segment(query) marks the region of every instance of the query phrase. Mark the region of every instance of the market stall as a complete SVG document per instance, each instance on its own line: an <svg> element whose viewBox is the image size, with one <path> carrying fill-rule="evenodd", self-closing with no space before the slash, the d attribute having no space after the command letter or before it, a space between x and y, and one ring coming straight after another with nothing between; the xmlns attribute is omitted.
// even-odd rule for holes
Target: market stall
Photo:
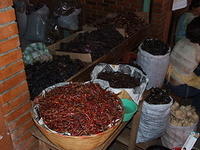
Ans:
<svg viewBox="0 0 200 150"><path fill-rule="evenodd" d="M98 64L102 62L107 63L117 63L122 57L124 52L127 51L127 52L137 47L141 40L145 38L148 32L149 26L144 19L139 17L138 12L136 16L136 14L129 12L124 16L122 10L121 14L111 14L112 17L108 17L112 12L108 12L99 21L98 19L92 24L90 23L82 27L82 31L79 31L47 47L38 44L37 47L34 45L29 46L27 50L26 48L24 54L24 61L25 59L28 65L25 66L29 88L31 93L32 100L37 101L37 96L41 91L50 86L65 80L70 81L82 81L82 82L90 80L90 74L94 67ZM104 137L103 144L96 146L96 149L107 149L111 142L114 141L122 129L127 125L127 121L120 124L114 132L109 135ZM47 139L38 132L40 131L35 131L34 134L40 141L40 146L45 143L49 143ZM48 139L55 144L55 141L51 137L47 135L39 123L38 126L39 128ZM134 134L131 136L134 138L137 132L137 126L133 125L133 130ZM143 87L142 91L138 97L137 103L143 92L145 88L147 81L145 81ZM135 125L139 120L139 116L135 115L137 116L135 120ZM77 70L72 71L74 67L75 68L80 69L77 74ZM135 147L134 141L130 147ZM44 53L37 53L37 50L42 51ZM52 147L60 147L58 143L57 145ZM85 22L87 22L87 17L84 18ZM34 52L35 55L33 56L31 52ZM80 61L76 62L78 58ZM59 66L55 67L57 63ZM87 10L83 10L86 12L87 14ZM123 20L124 17L127 20ZM60 19L60 23L63 23ZM112 28L109 26L114 26ZM113 25L116 24L117 26Z"/></svg>
<svg viewBox="0 0 200 150"><path fill-rule="evenodd" d="M57 1L49 0L15 0L13 9L11 0L4 0L8 3L0 3L0 24L2 33L0 37L0 84L1 106L0 113L4 131L0 142L5 141L5 137L10 137L14 149L19 150L26 148L32 150L64 150L122 150L117 146L121 145L129 150L137 149L146 150L188 150L199 150L197 145L194 145L200 135L197 128L199 121L198 107L191 102L191 97L184 99L168 90L173 87L170 83L172 73L176 72L170 58L172 54L177 58L177 53L172 53L173 47L169 46L167 41L170 23L171 9L172 0L168 1L133 0L101 0L97 1L87 0L63 0ZM17 26L14 16L15 7L19 31L16 30ZM180 51L179 55L189 54L195 57L194 53L187 54ZM199 87L198 82L192 82L195 86ZM19 46L19 38L21 43L21 50ZM188 89L183 93L188 94Z"/></svg>

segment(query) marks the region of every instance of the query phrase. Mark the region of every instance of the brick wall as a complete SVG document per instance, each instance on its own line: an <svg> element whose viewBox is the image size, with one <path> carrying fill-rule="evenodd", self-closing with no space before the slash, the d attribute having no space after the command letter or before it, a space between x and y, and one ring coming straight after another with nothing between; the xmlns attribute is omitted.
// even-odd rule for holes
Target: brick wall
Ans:
<svg viewBox="0 0 200 150"><path fill-rule="evenodd" d="M172 13L171 9L173 0L152 0L151 14L150 18L151 22L151 36L158 38L166 42L168 41L169 30L170 28L171 23Z"/></svg>
<svg viewBox="0 0 200 150"><path fill-rule="evenodd" d="M12 0L1 0L0 3L0 112L2 112L2 116L8 129L10 133L14 149L17 150L26 150L30 149L34 147L37 141L31 135L30 129L33 125L33 122L31 118L30 112L31 104L29 98L29 93L24 70L24 65L22 59L22 55L20 47L18 32L14 10L11 5L13 5Z"/></svg>

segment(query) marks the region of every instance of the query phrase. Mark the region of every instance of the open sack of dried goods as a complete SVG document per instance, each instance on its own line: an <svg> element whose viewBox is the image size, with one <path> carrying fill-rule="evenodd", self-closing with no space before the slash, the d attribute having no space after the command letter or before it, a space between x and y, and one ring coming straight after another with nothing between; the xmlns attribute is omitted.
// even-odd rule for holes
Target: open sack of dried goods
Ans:
<svg viewBox="0 0 200 150"><path fill-rule="evenodd" d="M137 135L137 139L136 141L137 143L150 141L159 137L163 135L165 130L166 129L170 113L170 108L173 103L173 101L166 90L158 88L153 88L149 90L147 96L144 100L145 100L142 107L142 113L141 115L139 127Z"/></svg>
<svg viewBox="0 0 200 150"><path fill-rule="evenodd" d="M77 9L76 2L74 2L69 0L65 1L67 0L58 0L60 1L56 1L54 8L54 9L53 13L56 18L57 18L57 22L60 27L65 28L69 30L78 30L79 23L79 19L78 17L81 11L81 8Z"/></svg>
<svg viewBox="0 0 200 150"><path fill-rule="evenodd" d="M180 147L182 147L185 142L187 138L190 134L191 132L196 130L197 125L199 121L199 117L192 106L188 105L189 106L178 105L180 104L176 102L172 105L171 110L171 112L170 119L168 123L168 126L165 132L161 139L163 145L169 148Z"/></svg>
<svg viewBox="0 0 200 150"><path fill-rule="evenodd" d="M34 102L33 111L33 118L37 126L46 137L52 142L56 145L65 149L66 150L92 150L104 143L107 138L115 131L120 124L122 120L124 111L121 100L117 96L117 95L100 87L100 85L88 82L89 83L71 83L63 82L50 87L44 90L39 96L35 98Z"/></svg>
<svg viewBox="0 0 200 150"><path fill-rule="evenodd" d="M137 56L137 64L142 67L142 68L147 75L148 79L149 77L149 82L147 86L147 89L149 89L152 87L161 87L163 84L168 67L169 63L169 56L171 48L161 41L157 39L150 39L148 38L143 41L138 48L139 50Z"/></svg>
<svg viewBox="0 0 200 150"><path fill-rule="evenodd" d="M92 82L97 83L98 83L103 87L108 89L116 94L118 94L120 98L126 98L134 100L136 103L137 104L138 104L145 89L148 82L148 81L147 77L143 74L143 72L136 68L129 65L124 65L122 64L118 65L114 65L102 63L100 63L94 68L91 74L91 78Z"/></svg>

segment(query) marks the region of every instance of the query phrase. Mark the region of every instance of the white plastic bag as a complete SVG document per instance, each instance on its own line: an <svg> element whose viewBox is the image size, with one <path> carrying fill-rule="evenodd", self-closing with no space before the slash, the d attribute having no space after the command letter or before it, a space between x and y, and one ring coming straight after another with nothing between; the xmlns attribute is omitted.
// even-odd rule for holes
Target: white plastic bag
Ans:
<svg viewBox="0 0 200 150"><path fill-rule="evenodd" d="M175 147L182 147L188 137L192 131L196 130L197 124L192 125L194 126L182 127L176 126L169 124L168 125L168 126L166 130L164 135L161 138L161 139L163 146L167 147L171 149Z"/></svg>
<svg viewBox="0 0 200 150"><path fill-rule="evenodd" d="M170 108L173 102L173 100L170 100L172 101L168 104L158 104L160 105L148 104L148 103L144 101L142 109L142 112L140 120L139 128L138 130L136 143L145 142L155 139L163 135L164 132L167 126L168 121L170 112Z"/></svg>
<svg viewBox="0 0 200 150"><path fill-rule="evenodd" d="M40 41L44 42L46 37L46 27L49 11L48 7L45 4L44 6L35 12L33 12L29 15L28 16L27 28L25 36L25 39L32 40L30 41L35 41L39 42Z"/></svg>
<svg viewBox="0 0 200 150"><path fill-rule="evenodd" d="M141 66L144 71L147 75L148 79L149 77L149 82L147 86L147 89L149 89L153 87L161 87L163 84L168 67L169 63L169 54L171 53L167 53L166 55L159 55L155 56L141 49L141 48L142 43L138 48L139 50L137 56L137 60L136 60L138 65ZM170 52L170 48L169 51Z"/></svg>
<svg viewBox="0 0 200 150"><path fill-rule="evenodd" d="M80 15L81 9L75 9L75 11L69 15L67 16L59 16L57 22L58 20L58 25L64 28L66 28L70 30L77 30L78 28L79 23L78 18L79 13Z"/></svg>
<svg viewBox="0 0 200 150"><path fill-rule="evenodd" d="M113 65L104 63L100 63L94 68L91 74L91 81L95 83L99 83L101 86L102 87L108 89L108 90L113 92L116 94L118 94L124 90L127 92L137 105L138 104L145 89L148 82L148 78L143 73L143 72L136 68L132 66L128 65L121 64L117 65ZM114 88L110 87L109 82L104 80L98 79L97 78L98 74L103 71L107 71L120 72L127 74L140 80L140 84L138 87L132 88Z"/></svg>

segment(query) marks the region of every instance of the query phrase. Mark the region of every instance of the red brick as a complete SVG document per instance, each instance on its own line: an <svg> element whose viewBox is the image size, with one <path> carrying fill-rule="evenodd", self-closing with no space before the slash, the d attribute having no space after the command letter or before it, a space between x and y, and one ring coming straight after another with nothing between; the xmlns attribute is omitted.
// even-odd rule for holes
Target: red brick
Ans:
<svg viewBox="0 0 200 150"><path fill-rule="evenodd" d="M5 93L1 96L2 98L2 104L4 104L18 96L22 94L20 93L23 93L28 90L27 83L25 82L20 85L12 89Z"/></svg>
<svg viewBox="0 0 200 150"><path fill-rule="evenodd" d="M28 112L26 111L30 111L31 107L31 106L30 102L27 102L26 104L21 107L17 109L13 112L7 116L5 117L8 123L9 122L15 120L15 119L20 118L20 116L26 113Z"/></svg>
<svg viewBox="0 0 200 150"><path fill-rule="evenodd" d="M18 33L18 28L16 23L11 24L0 28L1 33L0 36L0 40L7 38Z"/></svg>
<svg viewBox="0 0 200 150"><path fill-rule="evenodd" d="M13 5L13 4L12 0L1 0L0 3L0 8L5 8Z"/></svg>
<svg viewBox="0 0 200 150"><path fill-rule="evenodd" d="M7 103L3 105L2 106L2 113L5 114L9 113L10 112L15 109L17 109L15 108L27 102L28 100L29 102L29 94L30 93L26 92L24 94L19 97L15 100L14 101L10 101Z"/></svg>
<svg viewBox="0 0 200 150"><path fill-rule="evenodd" d="M8 9L10 10L0 12L0 16L1 20L0 18L0 24L3 24L16 20L15 12L14 9Z"/></svg>
<svg viewBox="0 0 200 150"><path fill-rule="evenodd" d="M19 83L25 80L26 78L25 72L21 72L17 74L13 77L7 80L2 82L0 85L0 93L1 93L13 87L14 87Z"/></svg>
<svg viewBox="0 0 200 150"><path fill-rule="evenodd" d="M11 134L12 139L13 141L16 140L22 136L25 132L31 128L32 128L32 127L34 124L32 120L29 121L24 123L25 124L21 123L23 124L19 127L21 128L19 128L12 133Z"/></svg>
<svg viewBox="0 0 200 150"><path fill-rule="evenodd" d="M0 71L0 80L6 79L7 78L13 75L18 72L19 72L24 69L24 65L22 61L19 61L15 63L6 67Z"/></svg>
<svg viewBox="0 0 200 150"><path fill-rule="evenodd" d="M22 58L22 56L21 49L16 49L18 50L15 50L11 52L4 55L0 56L0 67L2 67L16 61L17 60L21 58Z"/></svg>
<svg viewBox="0 0 200 150"><path fill-rule="evenodd" d="M9 123L9 126L8 124L9 129L11 132L18 128L22 125L22 123L29 121L27 120L32 120L32 117L30 112L26 112L23 116L21 115L19 119Z"/></svg>
<svg viewBox="0 0 200 150"><path fill-rule="evenodd" d="M0 54L8 51L9 50L16 48L20 45L19 38L20 37L13 37L15 38L11 38L11 39L0 42L0 46L1 44L0 49ZM1 33L1 29L0 31Z"/></svg>

